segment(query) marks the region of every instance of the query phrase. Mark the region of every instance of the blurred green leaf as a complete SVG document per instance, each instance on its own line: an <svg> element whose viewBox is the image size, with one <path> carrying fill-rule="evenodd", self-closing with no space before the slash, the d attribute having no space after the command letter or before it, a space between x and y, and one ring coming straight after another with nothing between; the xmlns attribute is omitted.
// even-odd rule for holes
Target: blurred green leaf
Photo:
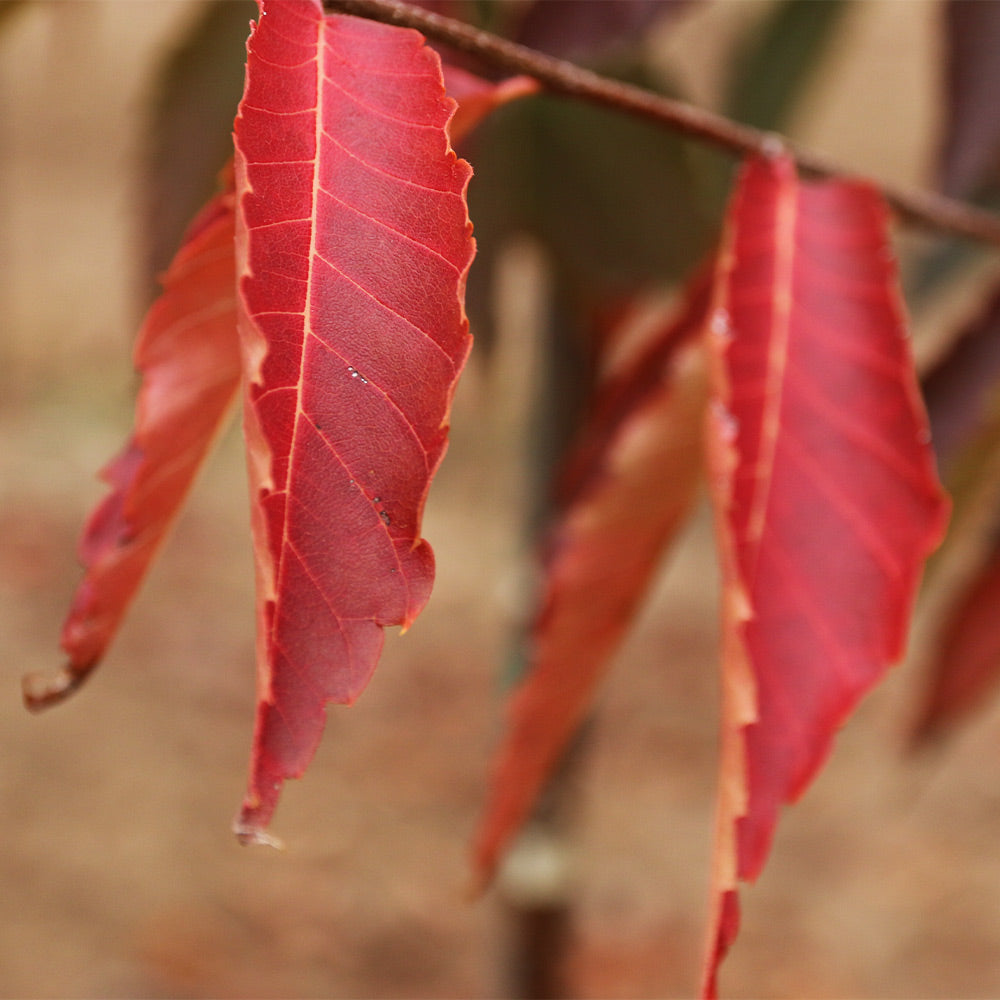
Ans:
<svg viewBox="0 0 1000 1000"><path fill-rule="evenodd" d="M693 181L685 141L638 120L578 102L538 96L499 112L483 131L481 142L468 151L477 175L470 189L470 212L483 241L494 238L494 231L527 231L542 242L579 286L598 299L654 281L663 283L684 273L702 254L716 225L691 196Z"/></svg>
<svg viewBox="0 0 1000 1000"><path fill-rule="evenodd" d="M847 7L843 0L782 0L735 55L726 104L726 113L745 123L764 130L782 130L809 76L818 64Z"/></svg>
<svg viewBox="0 0 1000 1000"><path fill-rule="evenodd" d="M580 103L541 98L527 109L527 126L532 152L531 226L586 286L609 292L647 281L666 281L687 271L705 248L706 221L690 197L691 181L683 141L643 122Z"/></svg>
<svg viewBox="0 0 1000 1000"><path fill-rule="evenodd" d="M741 38L734 53L723 110L727 116L764 130L784 131L810 75L819 63L848 5L841 0L780 0L753 31ZM734 158L708 146L693 144L692 155L697 166L695 173L704 203L718 213L724 209L732 182Z"/></svg>

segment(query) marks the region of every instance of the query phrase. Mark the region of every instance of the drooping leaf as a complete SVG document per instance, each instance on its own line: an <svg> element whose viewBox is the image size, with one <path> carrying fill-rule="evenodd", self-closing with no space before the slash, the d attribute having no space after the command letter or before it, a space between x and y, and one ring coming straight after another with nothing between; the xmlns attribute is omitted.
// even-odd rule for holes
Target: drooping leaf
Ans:
<svg viewBox="0 0 1000 1000"><path fill-rule="evenodd" d="M702 275L692 286L679 312L660 324L650 345L604 391L567 467L563 510L548 541L544 595L532 632L531 664L509 705L507 733L496 755L491 786L473 852L478 879L489 881L501 853L526 818L591 703L596 688L646 592L656 566L689 509L699 475L706 382L699 332L707 309L709 285Z"/></svg>
<svg viewBox="0 0 1000 1000"><path fill-rule="evenodd" d="M135 348L135 364L142 376L134 433L122 452L101 474L112 489L90 517L80 543L80 556L86 570L63 629L62 644L69 662L53 680L25 678L25 699L31 709L57 702L79 686L100 661L189 491L190 486L235 399L241 377L236 319L234 248L234 198L230 182L229 189L214 199L195 220L163 280L163 291L146 316Z"/></svg>
<svg viewBox="0 0 1000 1000"><path fill-rule="evenodd" d="M712 488L723 571L723 704L721 770L705 994L714 996L717 967L739 928L737 881L756 879L766 861L780 806L800 796L830 751L834 735L856 703L902 653L909 617L924 559L941 537L948 508L935 475L925 414L917 391L881 199L870 187L848 182L801 183L790 160L754 160L744 167L730 212L712 321L713 391L710 425Z"/></svg>
<svg viewBox="0 0 1000 1000"><path fill-rule="evenodd" d="M454 104L445 96L439 60L416 32L340 15L324 17L318 0L265 1L249 43L246 89L236 124L240 324L248 388L245 411L258 589L258 706L249 787L234 828L244 841L262 840L285 778L301 775L320 740L327 702L351 703L367 684L383 645L383 627L411 623L430 596L433 556L419 531L429 483L444 453L451 396L471 343L461 301L473 246L464 195L471 169L450 150L446 129Z"/></svg>
<svg viewBox="0 0 1000 1000"><path fill-rule="evenodd" d="M811 0L807 4L795 0L782 0L767 13L766 17L733 58L726 102L727 115L764 130L782 130L810 74L814 72L840 21L848 6L843 0Z"/></svg>
<svg viewBox="0 0 1000 1000"><path fill-rule="evenodd" d="M700 206L690 198L691 175L683 141L643 122L595 107L544 96L513 108L522 114L527 126L526 136L506 135L504 141L519 143L531 160L526 164L527 228L550 246L557 261L571 279L599 299L632 292L643 283L681 277L691 267L692 257L708 249L714 224L702 214ZM670 192L688 191L688 197L670 197ZM639 82L650 82L636 74Z"/></svg>
<svg viewBox="0 0 1000 1000"><path fill-rule="evenodd" d="M690 194L696 181L687 159L686 141L640 121L581 102L573 102L543 94L499 109L476 135L476 182L470 192L471 211L485 248L503 245L511 235L527 233L539 241L561 272L555 277L577 298L586 294L586 307L607 302L611 297L630 296L646 284L680 279L712 243L716 224ZM650 76L636 69L628 81L651 86ZM476 330L489 323L485 315ZM481 278L487 273L477 265Z"/></svg>
<svg viewBox="0 0 1000 1000"><path fill-rule="evenodd" d="M926 697L914 729L915 740L923 742L941 734L981 705L1000 683L1000 617L997 612L1000 602L1000 546L993 550L985 564L961 593L943 628L930 668Z"/></svg>
<svg viewBox="0 0 1000 1000"><path fill-rule="evenodd" d="M1000 4L975 0L950 0L943 7L946 43L945 131L940 157L941 188L945 193L958 197L972 193L988 179L994 179L1000 167L1000 117L996 113L996 95L1000 89Z"/></svg>

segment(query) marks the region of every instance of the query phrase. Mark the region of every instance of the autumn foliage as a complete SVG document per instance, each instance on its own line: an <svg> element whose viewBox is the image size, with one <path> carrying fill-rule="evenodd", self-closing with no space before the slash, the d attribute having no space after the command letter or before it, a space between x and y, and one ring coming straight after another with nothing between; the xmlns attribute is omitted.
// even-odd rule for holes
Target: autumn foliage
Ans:
<svg viewBox="0 0 1000 1000"><path fill-rule="evenodd" d="M140 332L134 360L142 378L132 438L103 474L111 489L85 528L79 552L86 571L62 632L67 664L53 680L25 682L29 707L48 706L79 686L100 661L242 388L257 591L257 710L247 791L233 828L244 842L265 842L284 780L304 774L321 738L327 705L354 703L375 671L387 626L410 628L431 595L435 558L420 529L424 505L447 446L451 400L472 344L464 297L475 246L466 198L472 168L453 148L501 105L532 97L540 88L527 76L492 81L446 61L415 31L324 10L319 0L263 0L248 42L245 90L235 122L233 165L222 176L221 191L192 223ZM856 180L804 178L780 142L769 155L745 159L733 180L721 226L688 261L675 299L661 310L630 357L593 389L556 481L548 525L540 542L543 584L530 632L529 667L511 695L472 850L476 880L486 886L593 704L596 690L701 487L711 494L722 585L720 769L703 990L715 996L718 965L738 934L740 884L757 879L765 865L782 807L801 796L833 748L836 733L863 695L902 657L925 561L943 539L949 515L910 346L887 208L877 187ZM919 731L926 736L981 700L994 680L1000 651L992 610L1000 588L995 552L950 616ZM931 414L965 422L952 435L956 455L995 421L988 405L972 412L947 375L996 324L996 303L927 382ZM642 30L646 16L613 29L626 37ZM972 169L963 162L949 170L953 187Z"/></svg>

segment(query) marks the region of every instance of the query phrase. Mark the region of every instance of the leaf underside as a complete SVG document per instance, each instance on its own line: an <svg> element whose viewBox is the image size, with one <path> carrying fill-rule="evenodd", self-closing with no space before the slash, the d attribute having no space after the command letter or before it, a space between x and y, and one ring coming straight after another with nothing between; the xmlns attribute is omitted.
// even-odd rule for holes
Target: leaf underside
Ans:
<svg viewBox="0 0 1000 1000"><path fill-rule="evenodd" d="M187 495L195 476L234 403L240 379L240 359L236 326L233 192L230 188L209 203L192 224L163 281L163 292L147 314L135 347L135 365L142 376L134 431L122 453L101 472L111 491L92 513L81 538L78 552L86 570L64 625L61 643L69 662L53 679L25 678L26 704L34 710L58 702L84 681L104 654Z"/></svg>
<svg viewBox="0 0 1000 1000"><path fill-rule="evenodd" d="M415 32L324 12L315 0L265 2L248 44L247 86L236 123L240 324L248 387L245 415L258 589L258 705L249 786L234 828L244 841L263 840L284 779L303 774L324 728L325 702L351 703L367 684L381 651L384 626L411 624L429 596L433 575L433 554L419 532L427 488L445 450L450 399L471 344L463 307L465 277L474 250L464 193L471 171L450 149L446 129L454 104L445 97L438 58Z"/></svg>
<svg viewBox="0 0 1000 1000"><path fill-rule="evenodd" d="M717 967L739 928L737 882L756 879L766 861L780 805L800 796L831 749L834 735L858 700L902 654L908 621L924 560L942 536L948 509L935 474L925 416L915 383L882 201L870 187L845 182L802 184L788 159L750 161L744 168L731 206L711 323L713 391L709 430L712 488L723 569L723 711L720 785L705 993L714 997Z"/></svg>

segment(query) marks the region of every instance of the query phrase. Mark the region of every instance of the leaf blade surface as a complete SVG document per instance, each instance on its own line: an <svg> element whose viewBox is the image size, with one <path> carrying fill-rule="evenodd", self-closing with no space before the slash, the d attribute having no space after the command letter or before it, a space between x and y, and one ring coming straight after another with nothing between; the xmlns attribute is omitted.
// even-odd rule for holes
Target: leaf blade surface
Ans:
<svg viewBox="0 0 1000 1000"><path fill-rule="evenodd" d="M799 182L790 160L753 160L745 166L732 204L711 329L714 392L709 431L713 494L723 570L723 708L720 786L705 993L714 996L717 967L739 928L737 882L756 878L764 865L781 805L800 796L831 749L836 730L862 696L902 654L907 624L924 559L942 536L948 509L936 477L923 408L917 391L885 228L886 212L875 191L846 181L812 185Z"/></svg>
<svg viewBox="0 0 1000 1000"><path fill-rule="evenodd" d="M234 828L244 841L262 840L284 779L301 775L316 749L324 724L326 702L351 703L367 684L381 651L384 626L411 624L430 594L434 557L419 532L428 486L446 447L449 403L471 343L463 309L464 277L474 252L464 193L471 170L452 153L445 130L454 106L444 94L439 61L416 32L323 12L314 0L263 3L248 46L247 86L236 123L241 329L249 392L245 411L258 589L258 705L249 787Z"/></svg>

